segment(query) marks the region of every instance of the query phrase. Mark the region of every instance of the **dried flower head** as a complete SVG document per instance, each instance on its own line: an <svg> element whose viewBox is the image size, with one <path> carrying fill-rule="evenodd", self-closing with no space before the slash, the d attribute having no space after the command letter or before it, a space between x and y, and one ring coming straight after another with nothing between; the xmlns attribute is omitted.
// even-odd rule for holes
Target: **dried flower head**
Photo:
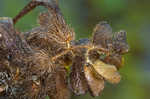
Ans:
<svg viewBox="0 0 150 99"><path fill-rule="evenodd" d="M75 39L75 33L72 28L67 25L60 10L58 6L58 1L42 0L32 0L13 20L9 18L4 18L0 20L0 56L2 57L0 60L0 76L5 80L0 80L0 96L10 97L10 99L20 99L24 98L31 99L44 99L47 95L52 99L69 99L72 92L76 95L81 95L90 92L92 96L99 96L104 88L105 81L114 84L119 83L121 77L117 70L122 66L123 60L122 55L126 53L129 48L126 39L126 31L121 31L117 33L112 33L112 29L110 25L105 21L99 22L96 26L93 31L93 35L90 39L84 38L77 41ZM22 35L20 32L16 31L13 25L22 17L37 6L42 6L47 7L48 11L40 14L38 20L40 26L36 27Z"/></svg>

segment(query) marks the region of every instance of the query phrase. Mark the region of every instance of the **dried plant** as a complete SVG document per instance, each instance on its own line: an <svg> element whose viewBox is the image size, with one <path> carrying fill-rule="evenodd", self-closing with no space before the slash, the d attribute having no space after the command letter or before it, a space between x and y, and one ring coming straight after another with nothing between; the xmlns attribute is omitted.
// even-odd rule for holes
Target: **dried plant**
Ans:
<svg viewBox="0 0 150 99"><path fill-rule="evenodd" d="M81 95L90 92L92 96L99 96L104 87L105 80L110 83L115 84L119 83L121 77L118 71L122 65L123 61L122 55L128 52L129 48L126 39L126 31L121 31L116 33L112 33L112 29L108 23L104 21L97 24L93 31L93 35L90 39L84 38L79 40L75 40L75 34L72 28L67 25L60 10L58 6L58 1L40 0L33 0L13 19L4 17L0 19L0 83L0 97L12 99L43 99L48 96L52 99L68 99L71 97L72 93L76 95ZM42 6L47 7L48 11L40 14L38 21L40 26L34 28L28 32L24 33L20 33L14 28L14 24L22 17L37 6Z"/></svg>

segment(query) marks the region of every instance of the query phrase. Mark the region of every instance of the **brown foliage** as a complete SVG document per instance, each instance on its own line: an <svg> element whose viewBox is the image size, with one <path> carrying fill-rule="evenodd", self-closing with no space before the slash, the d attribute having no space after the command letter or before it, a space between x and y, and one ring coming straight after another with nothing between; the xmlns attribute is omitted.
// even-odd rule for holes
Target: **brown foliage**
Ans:
<svg viewBox="0 0 150 99"><path fill-rule="evenodd" d="M97 24L93 31L93 35L90 40L88 39L81 39L78 41L75 40L75 34L72 28L71 28L66 24L62 14L59 9L58 4L54 1L49 3L48 0L33 0L13 19L4 17L0 19L0 97L5 97L11 99L44 99L47 95L52 99L70 99L72 92L76 95L80 95L84 94L89 91L92 96L99 96L101 92L104 88L104 82L107 81L111 83L119 83L121 77L119 76L118 70L122 64L122 55L128 51L128 45L126 39L126 32L123 31L113 34L110 25L104 21ZM23 35L14 28L14 24L22 17L37 6L42 6L47 7L48 11L39 15L39 22L40 26L34 28L28 32Z"/></svg>

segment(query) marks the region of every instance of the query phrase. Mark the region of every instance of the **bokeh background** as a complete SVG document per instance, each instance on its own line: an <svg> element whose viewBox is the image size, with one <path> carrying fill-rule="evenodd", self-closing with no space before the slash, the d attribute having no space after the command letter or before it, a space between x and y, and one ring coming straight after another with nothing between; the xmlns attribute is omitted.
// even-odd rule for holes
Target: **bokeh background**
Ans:
<svg viewBox="0 0 150 99"><path fill-rule="evenodd" d="M74 29L76 33L76 37L77 39L85 37L89 37L92 35L92 31L96 24L100 21L104 20L109 22L113 28L113 31L118 31L121 29L126 30L128 34L127 33L128 42L130 46L130 51L125 57L125 63L124 67L120 71L122 78L121 82L117 85L112 85L107 83L104 90L99 97L92 98L89 94L81 96L75 96L71 99L150 99L150 0L60 0L59 4L62 11L68 24L70 24ZM13 17L31 0L0 0L0 17L4 16ZM23 18L17 23L16 28L21 31L26 31L36 26L37 17L39 12L46 10L42 7L38 7L32 12L27 15Z"/></svg>

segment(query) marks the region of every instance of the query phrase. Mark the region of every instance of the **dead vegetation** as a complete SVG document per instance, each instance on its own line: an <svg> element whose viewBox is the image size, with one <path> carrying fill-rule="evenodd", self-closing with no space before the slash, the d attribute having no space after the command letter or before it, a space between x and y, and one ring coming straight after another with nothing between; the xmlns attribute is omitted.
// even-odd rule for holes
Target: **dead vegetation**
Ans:
<svg viewBox="0 0 150 99"><path fill-rule="evenodd" d="M58 6L58 1L49 2L49 0L33 0L13 19L5 17L0 19L0 97L4 97L7 99L43 99L48 96L52 99L68 99L71 97L72 93L76 95L81 95L90 92L92 96L99 96L101 92L104 88L105 81L115 84L119 83L121 77L118 72L123 62L122 55L128 52L128 45L126 39L126 31L121 31L116 33L112 33L112 29L108 23L104 21L97 24L93 31L93 34L91 38L86 38L75 41L75 34L72 28L71 28L66 24L62 14ZM22 17L37 6L42 6L47 7L48 11L40 14L38 21L40 25L39 27L36 27L26 33L19 32L14 28L14 24Z"/></svg>

